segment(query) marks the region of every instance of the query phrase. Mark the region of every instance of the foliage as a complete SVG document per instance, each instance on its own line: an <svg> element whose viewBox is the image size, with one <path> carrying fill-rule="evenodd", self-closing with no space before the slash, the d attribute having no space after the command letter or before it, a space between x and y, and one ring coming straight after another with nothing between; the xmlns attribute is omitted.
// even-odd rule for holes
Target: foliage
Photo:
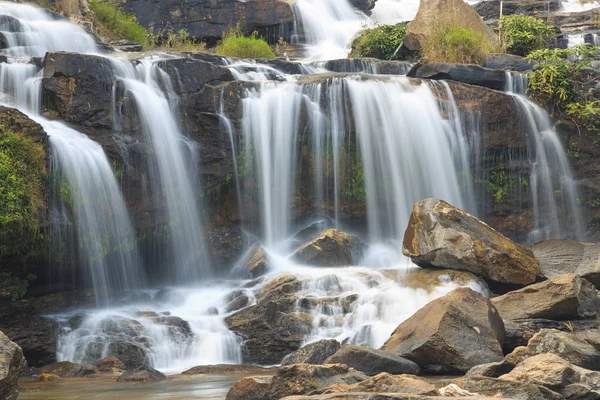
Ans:
<svg viewBox="0 0 600 400"><path fill-rule="evenodd" d="M499 33L501 41L504 46L509 53L522 56L526 56L532 51L546 47L552 32L552 27L548 26L544 21L530 16L514 15L500 17L499 26Z"/></svg>
<svg viewBox="0 0 600 400"><path fill-rule="evenodd" d="M480 64L488 53L496 52L495 46L482 32L478 32L470 28L461 26L459 21L450 20L441 20L439 25L427 36L422 44L422 54L428 61L437 62L464 63L471 63Z"/></svg>
<svg viewBox="0 0 600 400"><path fill-rule="evenodd" d="M364 171L362 165L358 159L352 167L351 174L348 178L346 182L344 187L343 194L344 198L348 200L359 201L366 201L366 191L365 186Z"/></svg>
<svg viewBox="0 0 600 400"><path fill-rule="evenodd" d="M597 73L591 72L591 60L596 54L599 49L589 44L585 44L566 49L546 49L534 51L527 57L528 61L538 63L538 67L529 75L528 84L528 92L532 98L547 108L553 117L558 119L563 118L573 121L578 127L600 132L600 123L597 119L600 115L600 101L591 97L584 89L584 84L591 80Z"/></svg>
<svg viewBox="0 0 600 400"><path fill-rule="evenodd" d="M394 25L377 25L370 27L363 25L363 30L359 33L352 46L352 51L349 56L354 58L365 57L371 57L390 60L394 58L394 53L401 45L406 33L406 27L404 23Z"/></svg>
<svg viewBox="0 0 600 400"><path fill-rule="evenodd" d="M175 33L172 29L167 31L166 40L161 43L161 47L172 51L189 52L202 52L206 50L206 43L196 43L193 38L190 34L186 29L181 29L176 32Z"/></svg>
<svg viewBox="0 0 600 400"><path fill-rule="evenodd" d="M147 30L138 23L135 16L122 11L114 0L108 3L101 0L91 0L89 3L90 10L95 14L99 22L106 29L110 31L120 38L136 42L146 48L150 47L153 41L152 36Z"/></svg>
<svg viewBox="0 0 600 400"><path fill-rule="evenodd" d="M26 295L29 283L37 278L34 274L29 274L24 278L16 277L9 273L5 272L0 272L0 297L8 298L12 301L20 300Z"/></svg>
<svg viewBox="0 0 600 400"><path fill-rule="evenodd" d="M275 54L267 42L263 39L258 37L258 33L254 32L249 36L244 36L239 29L233 29L224 34L222 39L217 45L215 50L217 54L229 57L244 58L266 58L270 59L275 58Z"/></svg>

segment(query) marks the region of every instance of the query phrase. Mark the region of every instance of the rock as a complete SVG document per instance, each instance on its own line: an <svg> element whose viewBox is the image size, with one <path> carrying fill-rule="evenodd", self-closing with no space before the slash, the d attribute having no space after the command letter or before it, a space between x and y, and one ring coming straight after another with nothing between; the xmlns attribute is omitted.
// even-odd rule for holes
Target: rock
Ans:
<svg viewBox="0 0 600 400"><path fill-rule="evenodd" d="M233 385L227 393L226 400L263 400L267 399L268 393L272 379L271 377L248 377L240 380L233 384Z"/></svg>
<svg viewBox="0 0 600 400"><path fill-rule="evenodd" d="M117 378L117 382L142 382L161 381L167 379L165 375L158 371L147 365L144 365L137 368L125 371L122 375Z"/></svg>
<svg viewBox="0 0 600 400"><path fill-rule="evenodd" d="M225 311L228 313L239 310L247 306L251 303L251 301L249 297L245 295L243 295L236 298L229 303L225 306Z"/></svg>
<svg viewBox="0 0 600 400"><path fill-rule="evenodd" d="M556 321L544 319L525 319L521 320L504 320L505 330L505 339L503 349L505 354L512 352L517 346L526 346L531 338L542 329L554 329L569 333L571 329L575 330L577 336L586 332L594 329L599 325L594 321L578 320L566 322L562 321Z"/></svg>
<svg viewBox="0 0 600 400"><path fill-rule="evenodd" d="M266 368L255 365L241 364L220 364L216 365L206 365L196 366L181 373L187 375L212 374L217 375L240 374L248 375L251 374L257 374L255 375L264 374L270 372L273 368Z"/></svg>
<svg viewBox="0 0 600 400"><path fill-rule="evenodd" d="M585 341L589 344L593 346L596 350L600 351L600 329L595 329L581 330L574 327L575 332L575 336Z"/></svg>
<svg viewBox="0 0 600 400"><path fill-rule="evenodd" d="M512 320L532 318L539 318L557 320L588 319L597 317L600 304L594 286L586 280L574 274L568 274L555 278L504 294L491 300L504 320Z"/></svg>
<svg viewBox="0 0 600 400"><path fill-rule="evenodd" d="M167 326L168 327L170 336L180 342L192 338L194 334L191 329L189 322L175 316L158 316L156 317L152 317L151 319L155 324Z"/></svg>
<svg viewBox="0 0 600 400"><path fill-rule="evenodd" d="M531 350L524 346L521 346L516 348L513 352L505 356L502 361L483 364L474 367L467 372L465 376L476 376L499 377L510 372L519 363L535 354Z"/></svg>
<svg viewBox="0 0 600 400"><path fill-rule="evenodd" d="M326 390L324 394L331 393L373 392L380 393L399 393L415 395L427 395L435 396L439 394L435 386L425 379L412 375L405 374L399 375L393 375L386 373L381 373L363 381L352 385L335 385Z"/></svg>
<svg viewBox="0 0 600 400"><path fill-rule="evenodd" d="M128 40L117 40L119 41L112 42L109 44L118 50L125 52L140 52L143 50L143 46L135 42Z"/></svg>
<svg viewBox="0 0 600 400"><path fill-rule="evenodd" d="M216 269L232 267L242 256L249 241L247 236L242 229L237 227L229 228L221 227L210 232L207 237L207 246L212 263Z"/></svg>
<svg viewBox="0 0 600 400"><path fill-rule="evenodd" d="M495 378L479 376L471 376L454 381L455 384L461 388L470 392L493 397L498 397L522 400L560 400L564 399L561 395L542 386L534 384Z"/></svg>
<svg viewBox="0 0 600 400"><path fill-rule="evenodd" d="M91 365L85 364L80 364L74 363L67 361L58 362L44 366L38 369L38 374L52 374L56 375L60 377L79 377L91 375L95 374L95 367Z"/></svg>
<svg viewBox="0 0 600 400"><path fill-rule="evenodd" d="M540 265L540 275L546 278L554 278L569 273L576 274L590 281L598 288L600 284L600 245L592 243L585 243L569 240L554 239L538 243L530 247L535 257L538 261Z"/></svg>
<svg viewBox="0 0 600 400"><path fill-rule="evenodd" d="M493 53L486 56L481 66L488 69L499 70L523 72L531 71L535 65L525 60L522 56L503 53Z"/></svg>
<svg viewBox="0 0 600 400"><path fill-rule="evenodd" d="M385 372L392 374L410 374L417 375L421 373L419 366L412 361L408 360L390 352L353 345L343 345L337 352L325 360L325 364L345 364L367 375L372 376Z"/></svg>
<svg viewBox="0 0 600 400"><path fill-rule="evenodd" d="M59 379L61 378L57 375L48 373L42 373L37 376L37 380L38 379L42 381L54 381Z"/></svg>
<svg viewBox="0 0 600 400"><path fill-rule="evenodd" d="M18 380L28 367L20 347L9 339L4 333L0 332L0 398L10 400L16 400L18 396Z"/></svg>
<svg viewBox="0 0 600 400"><path fill-rule="evenodd" d="M318 394L333 385L342 384L354 384L366 380L368 377L362 373L354 370L346 365L338 364L312 365L311 364L296 364L279 368L273 378L269 390L269 399L279 399L283 397L288 396L307 394Z"/></svg>
<svg viewBox="0 0 600 400"><path fill-rule="evenodd" d="M475 217L440 200L426 199L415 204L404 236L403 254L409 257L418 265L469 271L486 279L502 283L526 285L534 282L540 268L531 251L511 241Z"/></svg>
<svg viewBox="0 0 600 400"><path fill-rule="evenodd" d="M292 237L291 241L299 246L304 244L317 238L324 231L333 227L333 222L328 218L326 218L315 222L309 225L302 229ZM343 59L339 62L349 61L351 59ZM328 68L325 66L327 70Z"/></svg>
<svg viewBox="0 0 600 400"><path fill-rule="evenodd" d="M372 10L375 6L376 4L376 0L350 0L350 3L353 7L358 9L369 14L368 11Z"/></svg>
<svg viewBox="0 0 600 400"><path fill-rule="evenodd" d="M330 60L324 63L323 67L328 70L333 72L348 73L354 73L367 72L385 75L406 75L413 65L406 61L392 61L382 60L374 58L363 57L361 58L350 58L334 60Z"/></svg>
<svg viewBox="0 0 600 400"><path fill-rule="evenodd" d="M452 18L459 20L462 27L471 29L479 33L483 34L484 38L495 45L499 45L498 36L484 22L474 9L466 3L460 0L422 0L417 13L413 21L408 24L404 44L407 49L414 52L420 51L425 38L435 29L439 26L441 17Z"/></svg>
<svg viewBox="0 0 600 400"><path fill-rule="evenodd" d="M303 264L329 267L340 266L358 265L366 249L366 245L360 242L358 238L340 230L333 228L322 233L314 240L301 247L292 255L292 259Z"/></svg>
<svg viewBox="0 0 600 400"><path fill-rule="evenodd" d="M118 359L114 357L104 357L96 362L96 369L100 372L112 372L114 368L123 370L127 369L124 363Z"/></svg>
<svg viewBox="0 0 600 400"><path fill-rule="evenodd" d="M325 360L339 350L341 345L337 340L331 339L326 339L308 344L296 351L288 355L282 360L281 365L283 366L295 364L321 364L325 363Z"/></svg>
<svg viewBox="0 0 600 400"><path fill-rule="evenodd" d="M553 390L560 389L572 384L579 383L586 385L593 389L600 387L600 373L572 365L567 361L556 355L551 353L544 353L526 359L515 367L511 372L500 377L502 379L524 382L544 386Z"/></svg>
<svg viewBox="0 0 600 400"><path fill-rule="evenodd" d="M469 272L448 269L418 268L414 268L406 271L402 271L398 276L403 285L415 289L423 289L429 292L443 284L453 283L460 286L466 286L473 287L472 285L478 286L481 293L487 297L491 294L487 284L483 279Z"/></svg>
<svg viewBox="0 0 600 400"><path fill-rule="evenodd" d="M436 62L432 63L416 63L407 74L408 77L438 80L452 80L469 84L485 87L496 90L504 90L506 85L506 74L503 70L485 68L477 65L465 64L439 63Z"/></svg>
<svg viewBox="0 0 600 400"><path fill-rule="evenodd" d="M504 338L504 326L499 314L488 299L468 288L458 288L448 294L429 303L397 327L388 340L381 349L409 359L417 363L425 373L462 373L479 364L501 361L503 357L501 348Z"/></svg>
<svg viewBox="0 0 600 400"><path fill-rule="evenodd" d="M248 261L242 261L243 269L249 273L249 277L256 278L265 274L271 269L269 257L263 248L259 247L249 253Z"/></svg>
<svg viewBox="0 0 600 400"><path fill-rule="evenodd" d="M541 1L519 0L502 0L503 5L502 9L503 15L523 15L538 16L540 10L549 11L556 11L560 9L560 2L556 1L547 2ZM500 17L500 6L501 0L487 0L487 1L475 4L473 7L482 18L489 24L497 24L497 21Z"/></svg>
<svg viewBox="0 0 600 400"><path fill-rule="evenodd" d="M110 343L107 348L107 356L114 357L122 361L126 368L133 369L144 365L147 358L146 350L138 344L131 341L123 340L115 340Z"/></svg>
<svg viewBox="0 0 600 400"><path fill-rule="evenodd" d="M557 389L557 392L562 395L565 399L572 400L595 400L600 399L600 391L595 390L591 390L588 386L581 384L572 384L565 387L566 388Z"/></svg>

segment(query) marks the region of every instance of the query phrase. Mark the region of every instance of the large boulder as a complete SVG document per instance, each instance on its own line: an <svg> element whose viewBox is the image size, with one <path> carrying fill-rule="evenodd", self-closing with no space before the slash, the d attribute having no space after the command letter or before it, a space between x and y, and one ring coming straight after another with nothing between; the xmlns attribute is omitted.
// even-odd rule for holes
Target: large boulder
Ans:
<svg viewBox="0 0 600 400"><path fill-rule="evenodd" d="M517 346L526 346L531 338L542 329L553 329L565 332L570 332L574 330L578 336L591 331L597 331L598 324L594 321L588 320L558 321L534 318L535 319L504 320L505 330L505 339L503 349L505 354L512 352ZM600 340L600 335L597 339Z"/></svg>
<svg viewBox="0 0 600 400"><path fill-rule="evenodd" d="M390 338L381 349L409 359L417 363L423 371L434 373L462 373L477 365L502 360L502 345L504 338L504 326L500 316L489 300L480 294L468 288L458 288L448 294L429 303L397 327Z"/></svg>
<svg viewBox="0 0 600 400"><path fill-rule="evenodd" d="M241 260L240 264L241 268L238 268L243 274L252 278L256 278L265 274L271 269L271 266L269 257L265 250L261 247L257 247L252 250Z"/></svg>
<svg viewBox="0 0 600 400"><path fill-rule="evenodd" d="M266 368L254 365L244 364L217 364L215 365L202 365L191 368L182 372L183 375L197 375L201 374L222 375L228 375L232 374L236 375L249 375L254 374L258 375L270 372L272 368Z"/></svg>
<svg viewBox="0 0 600 400"><path fill-rule="evenodd" d="M73 363L68 361L63 361L50 364L42 367L38 369L38 374L52 374L56 375L60 377L79 377L91 375L95 374L96 371L93 365Z"/></svg>
<svg viewBox="0 0 600 400"><path fill-rule="evenodd" d="M247 234L240 227L220 227L210 232L207 236L207 247L212 262L216 268L230 268L241 258L246 247L249 242Z"/></svg>
<svg viewBox="0 0 600 400"><path fill-rule="evenodd" d="M17 382L21 375L24 373L27 366L23 353L20 347L9 339L4 333L0 332L0 398L10 400L15 400L18 396L18 386Z"/></svg>
<svg viewBox="0 0 600 400"><path fill-rule="evenodd" d="M462 26L483 34L485 39L495 44L499 44L498 37L485 23L473 8L468 4L461 0L421 0L417 14L413 21L408 24L406 35L404 39L404 45L409 51L417 52L421 50L423 43L427 36L443 22L442 18L460 21Z"/></svg>
<svg viewBox="0 0 600 400"><path fill-rule="evenodd" d="M114 357L122 361L125 366L129 369L131 369L142 366L146 363L148 356L144 347L140 344L130 340L121 339L110 342L107 348L107 356Z"/></svg>
<svg viewBox="0 0 600 400"><path fill-rule="evenodd" d="M125 370L126 368L125 364L117 358L108 356L98 360L95 365L98 372L112 372L115 370Z"/></svg>
<svg viewBox="0 0 600 400"><path fill-rule="evenodd" d="M288 355L284 358L281 364L282 366L303 363L308 364L323 364L327 358L337 352L340 348L340 344L337 340L331 339L326 339L311 343Z"/></svg>
<svg viewBox="0 0 600 400"><path fill-rule="evenodd" d="M435 386L430 382L425 379L412 375L405 374L399 375L394 375L386 373L381 373L361 382L351 385L335 385L327 389L324 393L350 393L354 392L379 393L400 393L420 396L425 395L435 396L439 394Z"/></svg>
<svg viewBox="0 0 600 400"><path fill-rule="evenodd" d="M418 265L469 271L486 279L501 283L527 285L534 282L539 271L539 266L531 251L511 241L475 217L443 201L434 199L426 199L415 203L403 241L403 254L409 257Z"/></svg>
<svg viewBox="0 0 600 400"><path fill-rule="evenodd" d="M586 243L569 240L554 239L537 243L530 247L540 266L540 275L546 278L554 278L569 273L574 273L590 281L597 287L600 285L600 245L593 243Z"/></svg>
<svg viewBox="0 0 600 400"><path fill-rule="evenodd" d="M521 56L503 53L494 53L486 56L482 64L482 67L490 69L523 72L530 71L533 69L534 65Z"/></svg>
<svg viewBox="0 0 600 400"><path fill-rule="evenodd" d="M340 230L333 228L322 233L314 240L302 246L296 251L292 257L293 260L304 264L331 267L340 266L357 265L360 261L366 249L366 245L361 242L358 238Z"/></svg>
<svg viewBox="0 0 600 400"><path fill-rule="evenodd" d="M410 77L423 79L446 80L452 80L469 84L485 87L496 90L504 90L506 85L506 73L502 70L485 68L477 65L445 63L439 63L419 63L413 66L406 76Z"/></svg>
<svg viewBox="0 0 600 400"><path fill-rule="evenodd" d="M166 380L166 376L162 373L158 371L147 365L144 365L137 368L125 371L122 375L118 377L117 382L146 382Z"/></svg>
<svg viewBox="0 0 600 400"><path fill-rule="evenodd" d="M267 399L268 394L272 379L272 377L246 377L234 383L226 395L226 400L263 400Z"/></svg>
<svg viewBox="0 0 600 400"><path fill-rule="evenodd" d="M345 364L370 376L385 372L392 374L407 374L418 375L421 371L418 365L414 362L395 354L380 350L354 345L343 345L337 352L325 360L325 364Z"/></svg>
<svg viewBox="0 0 600 400"><path fill-rule="evenodd" d="M557 320L584 319L592 319L598 316L600 304L595 288L590 282L574 274L568 274L532 285L525 288L509 292L501 296L492 299L492 302L504 320L514 320L532 318L539 318Z"/></svg>
<svg viewBox="0 0 600 400"><path fill-rule="evenodd" d="M534 384L509 380L479 376L472 376L456 380L454 383L461 388L469 392L492 397L498 397L522 400L564 400L561 395L543 386Z"/></svg>

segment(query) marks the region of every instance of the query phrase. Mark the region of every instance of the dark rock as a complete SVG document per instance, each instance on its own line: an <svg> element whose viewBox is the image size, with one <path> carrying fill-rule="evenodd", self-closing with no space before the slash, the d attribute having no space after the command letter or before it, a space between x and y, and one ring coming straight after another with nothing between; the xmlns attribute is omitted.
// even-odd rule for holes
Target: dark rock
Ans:
<svg viewBox="0 0 600 400"><path fill-rule="evenodd" d="M522 400L560 400L564 399L561 395L546 388L535 384L480 376L472 376L456 380L454 383L461 388L469 392L492 397L498 397Z"/></svg>
<svg viewBox="0 0 600 400"><path fill-rule="evenodd" d="M86 364L79 364L66 361L58 362L44 366L38 369L38 374L52 374L56 375L60 377L81 377L95 374L96 371L94 366Z"/></svg>
<svg viewBox="0 0 600 400"><path fill-rule="evenodd" d="M409 257L418 265L469 271L486 279L501 283L526 285L534 282L540 268L531 251L511 241L475 217L443 201L434 199L426 199L415 204L404 236L403 254Z"/></svg>
<svg viewBox="0 0 600 400"><path fill-rule="evenodd" d="M283 366L295 364L321 364L325 363L325 360L339 350L341 345L337 340L331 339L326 339L308 344L296 351L288 355L282 360L281 365Z"/></svg>
<svg viewBox="0 0 600 400"><path fill-rule="evenodd" d="M4 333L0 332L0 398L8 400L16 400L18 397L18 380L25 372L27 365L21 349L18 345L11 341Z"/></svg>
<svg viewBox="0 0 600 400"><path fill-rule="evenodd" d="M353 7L358 9L364 12L368 12L374 8L376 4L376 0L350 0L350 3Z"/></svg>
<svg viewBox="0 0 600 400"><path fill-rule="evenodd" d="M158 371L147 365L144 365L137 368L125 371L122 375L118 377L117 382L142 382L161 381L167 379L165 375Z"/></svg>
<svg viewBox="0 0 600 400"><path fill-rule="evenodd" d="M112 46L118 50L122 51L123 52L141 52L143 49L142 45L139 44L135 42L128 40L117 40L119 41L112 42L111 45Z"/></svg>
<svg viewBox="0 0 600 400"><path fill-rule="evenodd" d="M560 8L560 1L539 1L517 0L510 0L506 1L502 1L502 9L503 15L523 15L538 16L540 11L558 11ZM473 7L482 18L487 22L497 23L497 21L500 17L500 6L501 0L488 0L488 1L477 3Z"/></svg>
<svg viewBox="0 0 600 400"><path fill-rule="evenodd" d="M100 372L111 372L115 369L125 370L126 368L125 364L118 359L114 357L104 357L96 362L96 369Z"/></svg>
<svg viewBox="0 0 600 400"><path fill-rule="evenodd" d="M131 341L123 340L115 340L110 343L107 348L107 355L114 357L122 361L125 366L129 369L133 369L144 365L147 359L146 350L138 344Z"/></svg>
<svg viewBox="0 0 600 400"><path fill-rule="evenodd" d="M0 317L0 329L22 348L23 353L31 366L39 367L56 361L56 353L58 342L59 326L57 322L51 318L43 317L39 314L33 311L24 310L13 307L13 311L5 317Z"/></svg>
<svg viewBox="0 0 600 400"><path fill-rule="evenodd" d="M330 267L337 266L358 265L367 247L356 237L337 229L329 229L321 234L314 240L299 248L292 257L295 261L305 264Z"/></svg>
<svg viewBox="0 0 600 400"><path fill-rule="evenodd" d="M228 313L239 310L247 306L251 303L251 301L249 297L245 295L243 295L238 297L229 303L225 306L225 311Z"/></svg>
<svg viewBox="0 0 600 400"><path fill-rule="evenodd" d="M268 393L271 383L272 377L248 377L240 380L233 384L226 396L226 400L264 400L268 398Z"/></svg>
<svg viewBox="0 0 600 400"><path fill-rule="evenodd" d="M502 53L494 53L486 56L483 62L482 67L489 69L495 70L499 70L523 72L530 71L533 69L534 65L523 58L523 57L515 55Z"/></svg>
<svg viewBox="0 0 600 400"><path fill-rule="evenodd" d="M414 65L407 75L409 77L425 79L442 80L452 80L465 83L503 91L506 84L506 75L504 70L485 68L477 65L467 64L462 64L440 63L434 62L421 64L421 63Z"/></svg>
<svg viewBox="0 0 600 400"><path fill-rule="evenodd" d="M408 374L417 375L421 373L419 366L414 362L385 351L353 345L343 345L337 352L325 360L325 364L345 364L369 376L373 376L383 372L394 374Z"/></svg>
<svg viewBox="0 0 600 400"><path fill-rule="evenodd" d="M597 318L599 310L600 303L593 285L585 279L573 274L568 274L529 286L492 299L492 302L504 320L512 320L534 318L539 318L557 320L584 319Z"/></svg>
<svg viewBox="0 0 600 400"><path fill-rule="evenodd" d="M502 360L502 345L504 338L504 326L499 314L488 299L468 288L458 288L448 294L429 303L396 328L391 337L380 349L409 359L417 363L425 373L462 373L477 365Z"/></svg>
<svg viewBox="0 0 600 400"><path fill-rule="evenodd" d="M241 364L220 364L216 365L206 365L196 366L181 373L187 375L211 374L216 375L240 374L249 375L262 375L271 372L274 368L266 368L255 365Z"/></svg>
<svg viewBox="0 0 600 400"><path fill-rule="evenodd" d="M600 399L600 391L596 390L592 390L589 386L578 383L570 384L563 388L557 389L557 392L561 395L566 399L571 400L595 400Z"/></svg>
<svg viewBox="0 0 600 400"><path fill-rule="evenodd" d="M249 242L248 238L241 228L217 228L209 233L207 237L207 245L211 259L216 268L229 268L235 264L242 256Z"/></svg>
<svg viewBox="0 0 600 400"><path fill-rule="evenodd" d="M575 330L577 335L583 335L590 330L594 330L599 325L594 321L556 321L544 319L525 319L521 320L504 320L505 330L505 339L503 349L505 354L512 352L517 346L526 346L530 339L538 332L542 329L554 329L569 333L571 329Z"/></svg>
<svg viewBox="0 0 600 400"><path fill-rule="evenodd" d="M389 61L372 58L345 58L347 59L330 60L324 63L323 67L329 71L343 73L358 73L362 72L367 73L372 73L386 75L406 75L412 67L411 63L404 61Z"/></svg>
<svg viewBox="0 0 600 400"><path fill-rule="evenodd" d="M535 257L539 261L540 267L540 275L546 278L554 278L569 273L577 274L593 283L596 287L600 287L600 245L592 243L585 243L569 240L554 239L538 243L530 247Z"/></svg>

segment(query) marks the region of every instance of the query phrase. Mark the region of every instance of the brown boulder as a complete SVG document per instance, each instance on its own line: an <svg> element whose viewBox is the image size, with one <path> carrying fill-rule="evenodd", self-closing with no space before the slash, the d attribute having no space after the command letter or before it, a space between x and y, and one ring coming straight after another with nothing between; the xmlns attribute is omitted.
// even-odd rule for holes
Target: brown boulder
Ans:
<svg viewBox="0 0 600 400"><path fill-rule="evenodd" d="M421 373L419 366L414 362L390 352L354 345L343 345L338 351L325 360L325 364L344 364L370 376L378 375L383 372L394 374L411 374L416 375Z"/></svg>
<svg viewBox="0 0 600 400"><path fill-rule="evenodd" d="M493 397L499 397L520 400L564 400L560 394L556 393L545 387L534 384L495 378L480 376L472 376L453 381L459 387L470 392Z"/></svg>
<svg viewBox="0 0 600 400"><path fill-rule="evenodd" d="M159 381L167 379L165 375L149 366L144 365L137 368L130 370L125 371L122 375L118 377L117 382L144 382Z"/></svg>
<svg viewBox="0 0 600 400"><path fill-rule="evenodd" d="M52 374L56 375L60 377L80 377L95 374L96 370L95 370L94 366L86 364L79 364L66 361L49 364L38 369L38 374Z"/></svg>
<svg viewBox="0 0 600 400"><path fill-rule="evenodd" d="M0 398L10 400L15 400L18 396L18 380L25 371L27 364L20 347L9 339L4 333L0 332Z"/></svg>
<svg viewBox="0 0 600 400"><path fill-rule="evenodd" d="M597 296L595 287L586 280L574 274L568 274L517 290L509 292L503 295L492 299L493 304L504 320L514 320L532 318L539 318L555 320L584 319L597 318L600 307L600 301Z"/></svg>
<svg viewBox="0 0 600 400"><path fill-rule="evenodd" d="M469 271L486 279L502 283L526 285L534 282L539 271L539 266L531 251L513 242L475 217L443 201L434 199L426 199L415 203L403 241L403 254L409 257L418 265Z"/></svg>
<svg viewBox="0 0 600 400"><path fill-rule="evenodd" d="M530 247L540 266L540 275L546 278L554 278L569 273L574 273L590 281L597 287L600 285L600 245L593 243L586 243L569 240L552 239L538 243Z"/></svg>
<svg viewBox="0 0 600 400"><path fill-rule="evenodd" d="M126 368L125 364L117 358L109 356L101 359L96 362L96 369L100 372L111 372L115 369L125 370Z"/></svg>
<svg viewBox="0 0 600 400"><path fill-rule="evenodd" d="M331 356L340 349L340 344L337 340L331 339L326 339L311 343L306 345L294 352L286 356L283 360L281 364L283 366L295 364L323 364L327 358Z"/></svg>
<svg viewBox="0 0 600 400"><path fill-rule="evenodd" d="M304 264L331 267L339 266L358 265L364 253L366 246L358 238L340 230L333 228L322 233L315 239L299 248L292 257L293 260Z"/></svg>
<svg viewBox="0 0 600 400"><path fill-rule="evenodd" d="M233 384L226 396L226 400L263 400L267 398L272 378L270 377L248 377L240 380Z"/></svg>
<svg viewBox="0 0 600 400"><path fill-rule="evenodd" d="M504 326L499 314L488 299L468 288L458 288L448 294L429 303L396 328L391 337L381 349L409 359L417 363L423 371L433 373L462 373L477 365L502 360L502 345L504 337Z"/></svg>
<svg viewBox="0 0 600 400"><path fill-rule="evenodd" d="M333 393L368 392L385 393L399 393L417 395L428 395L435 396L439 394L435 386L425 379L412 375L404 374L398 375L394 375L386 373L381 373L361 382L351 385L335 385L326 390L324 394Z"/></svg>

